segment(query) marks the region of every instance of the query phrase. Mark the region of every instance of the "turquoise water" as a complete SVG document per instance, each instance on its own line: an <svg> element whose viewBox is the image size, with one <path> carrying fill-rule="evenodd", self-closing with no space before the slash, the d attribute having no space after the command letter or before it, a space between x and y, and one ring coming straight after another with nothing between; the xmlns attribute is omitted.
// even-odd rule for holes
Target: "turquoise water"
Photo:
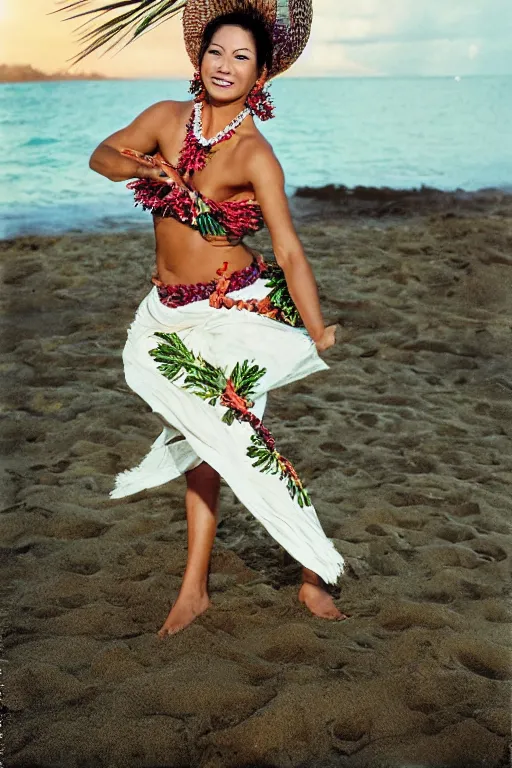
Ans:
<svg viewBox="0 0 512 768"><path fill-rule="evenodd" d="M389 186L395 188L412 188L425 185L447 190L457 188L473 190L485 187L512 188L512 77L469 77L457 81L452 78L279 79L272 86L277 118L259 126L272 144L284 168L289 193L301 185L320 186L330 184ZM108 135L127 124L141 111L159 99L188 99L186 81L142 80L134 81L70 81L0 85L0 135L4 151L1 163L3 183L0 192L0 238L28 232L61 232L76 229L105 230L149 225L149 215L133 207L131 196L124 183L113 183L89 170L88 159L95 146Z"/></svg>

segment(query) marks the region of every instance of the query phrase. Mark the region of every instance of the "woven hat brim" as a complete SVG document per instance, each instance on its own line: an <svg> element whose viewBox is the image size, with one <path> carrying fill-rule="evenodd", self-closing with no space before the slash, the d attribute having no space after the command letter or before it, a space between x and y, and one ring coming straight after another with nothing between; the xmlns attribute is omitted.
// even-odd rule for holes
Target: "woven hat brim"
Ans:
<svg viewBox="0 0 512 768"><path fill-rule="evenodd" d="M185 44L188 55L194 67L199 68L199 59L204 29L209 22L221 15L243 10L248 6L260 13L267 27L273 42L273 58L271 70L268 75L269 79L287 70L298 58L304 49L309 38L312 20L312 0L260 0L188 0L183 13L183 28Z"/></svg>

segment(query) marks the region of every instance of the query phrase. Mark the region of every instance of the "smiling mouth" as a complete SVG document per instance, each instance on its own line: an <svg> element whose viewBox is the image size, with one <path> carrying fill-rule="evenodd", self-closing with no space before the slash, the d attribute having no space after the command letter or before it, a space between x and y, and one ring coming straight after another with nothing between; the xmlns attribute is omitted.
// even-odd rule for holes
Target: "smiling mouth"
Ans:
<svg viewBox="0 0 512 768"><path fill-rule="evenodd" d="M212 81L215 85L222 87L229 87L234 84L230 81L225 80L221 78L213 77L212 78L211 77Z"/></svg>

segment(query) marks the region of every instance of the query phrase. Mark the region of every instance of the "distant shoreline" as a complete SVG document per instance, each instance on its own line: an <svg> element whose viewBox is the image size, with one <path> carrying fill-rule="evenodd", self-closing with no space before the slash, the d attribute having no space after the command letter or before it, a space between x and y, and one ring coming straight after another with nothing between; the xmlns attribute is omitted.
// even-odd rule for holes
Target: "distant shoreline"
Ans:
<svg viewBox="0 0 512 768"><path fill-rule="evenodd" d="M0 64L0 83L16 83L48 81L81 80L96 80L117 79L119 78L108 78L97 73L87 73L75 74L64 72L46 73L40 70L34 68L30 65L10 65Z"/></svg>
<svg viewBox="0 0 512 768"><path fill-rule="evenodd" d="M331 210L335 210L340 214L359 217L369 215L373 217L397 216L401 217L429 213L446 213L450 210L465 211L475 213L495 204L498 208L502 205L509 206L512 201L512 187L486 187L475 190L467 190L460 188L444 190L424 185L418 188L396 188L359 185L350 188L343 185L328 184L318 187L301 186L295 189L293 198L300 207L301 201L327 206Z"/></svg>
<svg viewBox="0 0 512 768"><path fill-rule="evenodd" d="M26 64L14 65L0 64L0 84L45 82L50 81L110 81L180 81L185 82L189 78L185 75L162 74L148 75L127 75L123 76L103 75L96 72L75 74L63 71L48 73ZM385 74L361 76L342 74L308 75L298 76L287 76L285 80L324 80L328 79L339 80L413 80L420 79L425 80L438 79L451 80L457 82L470 79L487 79L507 77L512 78L512 73L503 75L482 75L468 74L459 76L450 74L442 75L389 75Z"/></svg>

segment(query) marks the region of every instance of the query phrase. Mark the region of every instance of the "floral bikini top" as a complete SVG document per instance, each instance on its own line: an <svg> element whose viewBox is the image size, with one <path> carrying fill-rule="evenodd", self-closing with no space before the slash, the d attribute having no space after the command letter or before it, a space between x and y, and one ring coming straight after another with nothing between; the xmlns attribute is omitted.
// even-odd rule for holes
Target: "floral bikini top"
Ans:
<svg viewBox="0 0 512 768"><path fill-rule="evenodd" d="M166 167L170 178L162 179L137 179L128 183L127 188L134 191L135 206L139 204L155 216L162 217L171 217L199 231L204 238L215 245L238 244L245 235L256 232L264 226L264 222L261 208L257 201L250 199L218 202L202 195L190 182L195 170L201 170L209 159L208 155L194 138L192 120L188 124L185 142L180 153L177 167L167 162L159 152L150 156L128 149L121 150L123 155L145 160L157 167ZM233 131L225 134L225 140L233 135ZM184 180L186 175L189 179L188 183Z"/></svg>

